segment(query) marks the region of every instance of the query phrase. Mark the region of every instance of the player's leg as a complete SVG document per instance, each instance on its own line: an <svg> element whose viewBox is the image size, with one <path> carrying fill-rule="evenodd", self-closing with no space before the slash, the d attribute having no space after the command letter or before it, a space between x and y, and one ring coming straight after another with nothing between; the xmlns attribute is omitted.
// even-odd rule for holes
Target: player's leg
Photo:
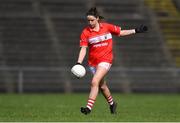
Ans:
<svg viewBox="0 0 180 123"><path fill-rule="evenodd" d="M85 107L81 107L81 112L85 114L91 113L90 112L94 104L99 91L99 88L100 82L104 77L107 73L108 71L107 69L103 67L98 65L96 69L96 71L91 82L91 88L88 101L86 107L84 108Z"/></svg>
<svg viewBox="0 0 180 123"><path fill-rule="evenodd" d="M103 78L100 83L100 86L99 86L102 93L106 99L109 104L111 113L114 114L116 113L117 103L114 101L110 91L107 85L105 80L103 79L105 78Z"/></svg>

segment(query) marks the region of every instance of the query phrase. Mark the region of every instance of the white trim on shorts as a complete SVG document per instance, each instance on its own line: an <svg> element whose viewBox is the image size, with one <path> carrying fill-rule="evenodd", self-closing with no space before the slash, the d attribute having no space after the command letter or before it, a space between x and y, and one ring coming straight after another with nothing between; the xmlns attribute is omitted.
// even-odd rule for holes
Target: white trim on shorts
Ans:
<svg viewBox="0 0 180 123"><path fill-rule="evenodd" d="M100 66L104 68L109 71L109 70L111 67L113 65L107 62L101 62L96 66ZM96 72L96 67L90 66L89 67L89 68L92 74L95 74Z"/></svg>

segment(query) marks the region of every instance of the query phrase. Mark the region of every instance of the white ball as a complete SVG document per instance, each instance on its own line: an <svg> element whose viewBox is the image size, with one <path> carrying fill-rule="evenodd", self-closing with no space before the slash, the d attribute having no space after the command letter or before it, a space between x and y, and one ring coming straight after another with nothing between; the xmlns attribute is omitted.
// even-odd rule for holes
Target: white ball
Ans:
<svg viewBox="0 0 180 123"><path fill-rule="evenodd" d="M81 78L84 76L85 76L86 72L85 68L81 65L79 64L75 65L71 68L71 71L76 77Z"/></svg>

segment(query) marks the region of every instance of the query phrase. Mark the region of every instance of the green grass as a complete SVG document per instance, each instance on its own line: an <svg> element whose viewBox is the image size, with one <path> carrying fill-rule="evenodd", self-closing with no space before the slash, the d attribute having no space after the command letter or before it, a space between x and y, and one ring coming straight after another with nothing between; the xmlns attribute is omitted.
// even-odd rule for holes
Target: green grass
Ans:
<svg viewBox="0 0 180 123"><path fill-rule="evenodd" d="M100 121L109 122L107 121L116 122L141 122L139 121L148 122L175 122L180 121L180 94L112 94L118 103L118 115L110 115L109 108L103 96L99 95L95 104L93 110L90 115L84 115L80 113L80 107L85 105L87 100L88 94L24 94L20 95L14 94L0 94L0 122L10 121L23 122L27 121L31 122L35 121L39 121L44 122L42 121L52 122L61 121L65 122L76 121L82 122L81 121L87 122L92 121Z"/></svg>

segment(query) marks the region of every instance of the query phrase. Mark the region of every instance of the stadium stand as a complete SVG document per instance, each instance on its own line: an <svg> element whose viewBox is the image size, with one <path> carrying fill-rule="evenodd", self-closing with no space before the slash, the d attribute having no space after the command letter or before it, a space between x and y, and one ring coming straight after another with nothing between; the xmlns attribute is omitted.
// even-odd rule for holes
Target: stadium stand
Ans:
<svg viewBox="0 0 180 123"><path fill-rule="evenodd" d="M34 13L33 12L33 3L31 1L17 0L1 0L0 9L1 16L2 15L6 16L4 15L10 16L8 15L15 16L21 15L26 16L28 13L28 15L32 14L36 14Z"/></svg>
<svg viewBox="0 0 180 123"><path fill-rule="evenodd" d="M173 0L175 6L178 10L179 12L180 10L180 1L178 0Z"/></svg>
<svg viewBox="0 0 180 123"><path fill-rule="evenodd" d="M179 12L178 12L176 7L175 6L173 2L173 0L159 0L161 1L153 0L145 0L146 4L155 11L155 13L159 16L175 16L179 15Z"/></svg>
<svg viewBox="0 0 180 123"><path fill-rule="evenodd" d="M125 18L136 18L140 16L141 16L142 13L141 8L143 6L139 5L143 3L138 0L137 0L129 1L131 0L121 1L121 2L117 0L110 1L108 0L98 0L95 2L96 6L98 6L103 13L104 16L105 14L105 17L109 18L122 19L122 17Z"/></svg>
<svg viewBox="0 0 180 123"><path fill-rule="evenodd" d="M157 15L159 25L162 32L168 48L172 55L173 59L175 62L177 67L180 67L179 57L180 57L179 53L180 51L180 46L179 42L180 38L179 33L180 35L180 27L179 29L180 23L179 25L180 20L180 16L178 8L176 8L175 1L169 0L162 1L161 3L156 1L151 0L147 0L149 1L146 1L148 6L150 6L158 16ZM161 12L166 13L167 16L163 16L162 14L157 14L159 13L163 13Z"/></svg>
<svg viewBox="0 0 180 123"><path fill-rule="evenodd" d="M107 79L110 83L110 86L113 91L122 92L180 92L180 71L176 68L177 64L172 60L173 55L168 48L163 36L163 33L160 33L162 25L158 27L158 23L156 20L156 16L144 5L144 1L140 0L128 0L124 1L116 0L111 1L107 0L96 0L92 1L88 0L78 0L74 1L70 0L62 1L64 0L1 0L0 3L0 71L0 92L73 92L85 92L89 90L89 83L91 75L87 69L87 74L85 78L79 79L74 78L70 73L70 69L76 62L79 49L79 36L83 28L86 24L85 13L91 5L97 6L108 22L120 25L123 29L134 28L142 23L148 25L149 29L149 32L142 35L140 34L119 38L114 36L114 48L115 58L114 63ZM168 15L179 16L172 8L173 12L167 11ZM169 27L177 26L173 20L173 24ZM177 32L173 32L173 37L177 36ZM178 41L179 37L173 39ZM86 61L83 65L87 66ZM164 25L167 25L165 20L164 22ZM177 53L177 60L179 56Z"/></svg>
<svg viewBox="0 0 180 123"><path fill-rule="evenodd" d="M180 18L170 18L168 19L160 19L160 26L162 29L162 31L166 40L166 43L169 49L170 50L175 62L177 67L180 67L180 42L179 44L180 36L180 26L179 21L180 23Z"/></svg>
<svg viewBox="0 0 180 123"><path fill-rule="evenodd" d="M77 18L78 17L82 18L83 17L81 16L86 14L84 13L87 9L86 6L86 2L88 1L80 0L75 1L69 0L64 1L62 0L51 0L53 1L47 0L40 0L39 3L40 3L40 7L41 11L46 11L46 14L50 14L48 15L52 16L66 18L68 17L73 18L73 17Z"/></svg>

